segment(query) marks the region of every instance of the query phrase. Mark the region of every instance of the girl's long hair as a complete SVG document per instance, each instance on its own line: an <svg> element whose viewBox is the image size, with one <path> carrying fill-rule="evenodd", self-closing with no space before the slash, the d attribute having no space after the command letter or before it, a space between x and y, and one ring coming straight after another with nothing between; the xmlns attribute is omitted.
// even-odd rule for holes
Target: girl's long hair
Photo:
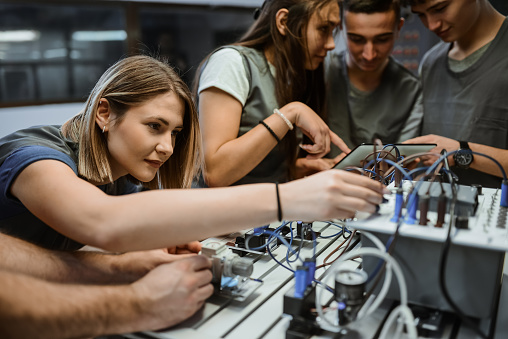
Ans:
<svg viewBox="0 0 508 339"><path fill-rule="evenodd" d="M265 0L258 12L259 15L254 23L249 29L238 41L233 44L252 48L262 51L269 48L273 48L273 64L276 70L275 85L276 96L279 108L293 101L303 102L311 108L326 122L324 68L322 62L316 70L308 71L305 67L307 58L310 57L306 35L309 21L314 13L319 14L322 9L332 3L339 3L339 0ZM292 155L290 168L294 169L294 164L298 155L297 150L295 131L289 131L285 138L289 139L286 145ZM284 8L288 10L288 19L286 23L286 35L281 35L277 28L276 14L279 10ZM198 71L194 80L193 93L197 99L198 91L200 72ZM203 61L198 69L201 71L210 54Z"/></svg>

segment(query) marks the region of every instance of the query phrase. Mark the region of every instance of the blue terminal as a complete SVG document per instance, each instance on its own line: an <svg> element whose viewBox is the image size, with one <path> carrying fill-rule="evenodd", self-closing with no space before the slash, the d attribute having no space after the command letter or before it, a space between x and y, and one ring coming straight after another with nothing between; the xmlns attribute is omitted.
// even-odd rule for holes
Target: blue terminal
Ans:
<svg viewBox="0 0 508 339"><path fill-rule="evenodd" d="M397 223L399 220L401 216L403 203L403 190L400 186L397 190L396 194L395 209L393 217L389 220L392 222L393 222Z"/></svg>
<svg viewBox="0 0 508 339"><path fill-rule="evenodd" d="M231 277L224 277L223 275L221 282L221 288L233 288L237 286L238 284L238 279Z"/></svg>
<svg viewBox="0 0 508 339"><path fill-rule="evenodd" d="M307 285L307 283L308 268L304 266L298 266L297 269L294 274L295 276L295 280L294 297L299 298L303 298Z"/></svg>
<svg viewBox="0 0 508 339"><path fill-rule="evenodd" d="M416 217L416 213L418 209L418 204L419 198L418 194L414 194L412 198L411 196L409 203L411 205L407 206L408 214L405 220L405 223L410 224L417 224L418 222L417 218Z"/></svg>
<svg viewBox="0 0 508 339"><path fill-rule="evenodd" d="M267 225L263 226L254 228L253 232L255 235L259 235L264 233L264 232L269 226L270 225Z"/></svg>
<svg viewBox="0 0 508 339"><path fill-rule="evenodd" d="M501 190L501 201L500 205L503 207L508 207L508 180L503 180Z"/></svg>
<svg viewBox="0 0 508 339"><path fill-rule="evenodd" d="M306 281L306 285L307 287L312 285L312 283L314 280L316 268L316 264L315 260L308 258L304 260L304 266L308 268L308 272Z"/></svg>

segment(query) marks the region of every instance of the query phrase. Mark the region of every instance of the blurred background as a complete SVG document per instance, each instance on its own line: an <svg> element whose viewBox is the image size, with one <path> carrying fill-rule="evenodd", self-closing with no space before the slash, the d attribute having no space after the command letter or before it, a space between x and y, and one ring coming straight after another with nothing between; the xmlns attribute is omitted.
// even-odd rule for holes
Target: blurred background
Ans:
<svg viewBox="0 0 508 339"><path fill-rule="evenodd" d="M0 137L20 127L49 123L60 124L80 110L88 94L99 77L109 66L119 59L128 55L143 54L166 57L190 87L197 67L203 58L215 48L234 41L240 37L252 23L254 10L262 4L263 0L153 0L149 1L107 0L97 1L52 0L38 1L13 0L0 2ZM419 19L406 10L406 24L392 54L413 72L417 72L421 57L438 39L422 27ZM504 0L490 0L505 16L508 12L508 3ZM338 35L338 48L343 48Z"/></svg>

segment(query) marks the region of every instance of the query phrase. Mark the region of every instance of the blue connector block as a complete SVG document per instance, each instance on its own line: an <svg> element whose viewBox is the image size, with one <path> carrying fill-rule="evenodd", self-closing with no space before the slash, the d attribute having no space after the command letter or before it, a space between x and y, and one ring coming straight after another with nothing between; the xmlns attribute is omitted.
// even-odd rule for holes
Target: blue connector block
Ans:
<svg viewBox="0 0 508 339"><path fill-rule="evenodd" d="M307 285L307 282L308 268L304 266L298 266L298 267L294 274L295 278L295 282L294 295L295 298L303 298Z"/></svg>
<svg viewBox="0 0 508 339"><path fill-rule="evenodd" d="M397 223L399 220L401 216L402 211L403 199L403 191L402 189L398 189L396 193L396 198L394 215L393 216L390 220L392 222L393 222Z"/></svg>
<svg viewBox="0 0 508 339"><path fill-rule="evenodd" d="M263 226L254 228L253 233L253 234L258 235L263 234L265 230L270 226L268 225Z"/></svg>
<svg viewBox="0 0 508 339"><path fill-rule="evenodd" d="M416 213L418 208L418 204L419 198L418 194L415 194L410 204L407 208L408 214L405 220L405 223L410 224L415 224L418 222L416 217Z"/></svg>
<svg viewBox="0 0 508 339"><path fill-rule="evenodd" d="M306 258L304 262L304 266L308 268L308 270L306 282L306 287L311 286L315 276L316 264L315 260L313 260L309 258Z"/></svg>
<svg viewBox="0 0 508 339"><path fill-rule="evenodd" d="M504 180L502 184L501 191L501 200L500 205L503 207L508 207L508 181L506 180Z"/></svg>

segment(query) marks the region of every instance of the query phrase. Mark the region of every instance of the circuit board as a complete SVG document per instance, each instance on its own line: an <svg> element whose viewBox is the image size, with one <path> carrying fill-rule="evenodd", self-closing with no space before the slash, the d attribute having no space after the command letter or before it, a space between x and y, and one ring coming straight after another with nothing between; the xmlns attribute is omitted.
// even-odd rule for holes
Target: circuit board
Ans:
<svg viewBox="0 0 508 339"><path fill-rule="evenodd" d="M457 228L453 222L451 234L452 243L466 246L484 248L492 250L508 251L508 229L507 220L508 208L500 206L501 189L482 188L481 193L475 195L476 203L466 221L467 228ZM398 222L394 217L396 209L396 194L392 194L386 197L388 201L380 206L379 212L371 215L359 215L354 219L346 222L347 227L386 234L394 234L399 224L399 234L403 236L441 242L445 241L450 223L450 210L445 211L443 227L437 227L438 213L429 209L427 213L427 223L421 226L420 222L408 223L408 209L403 208L401 214L402 221ZM405 181L402 186L404 193L404 199L407 199L413 183ZM416 219L418 220L421 212L417 210ZM472 188L464 186L464 190ZM395 187L390 187L395 193Z"/></svg>

